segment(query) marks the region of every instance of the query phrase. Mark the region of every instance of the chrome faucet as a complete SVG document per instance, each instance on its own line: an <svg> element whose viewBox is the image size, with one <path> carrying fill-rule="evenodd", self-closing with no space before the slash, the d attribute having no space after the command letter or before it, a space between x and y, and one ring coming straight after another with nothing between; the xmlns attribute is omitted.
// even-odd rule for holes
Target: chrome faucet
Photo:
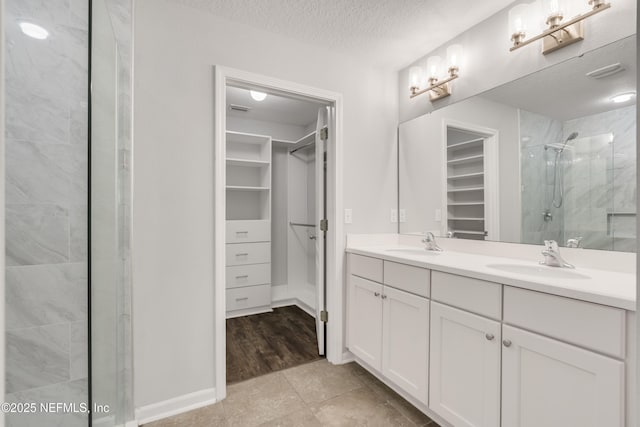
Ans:
<svg viewBox="0 0 640 427"><path fill-rule="evenodd" d="M556 267L569 268L575 268L575 266L565 261L560 254L557 242L553 240L545 240L545 249L541 252L544 257L544 261L541 261L540 264Z"/></svg>
<svg viewBox="0 0 640 427"><path fill-rule="evenodd" d="M566 247L571 248L578 248L580 247L580 243L583 238L584 237L577 237L575 238L571 238L567 240Z"/></svg>
<svg viewBox="0 0 640 427"><path fill-rule="evenodd" d="M437 245L436 240L434 234L431 232L426 232L425 234L425 238L420 241L426 245L425 249L431 251L444 251Z"/></svg>

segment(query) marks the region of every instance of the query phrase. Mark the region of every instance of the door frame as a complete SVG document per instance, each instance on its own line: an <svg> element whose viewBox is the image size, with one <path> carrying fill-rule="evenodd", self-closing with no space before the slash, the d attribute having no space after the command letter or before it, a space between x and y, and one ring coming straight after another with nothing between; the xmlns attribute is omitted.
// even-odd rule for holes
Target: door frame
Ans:
<svg viewBox="0 0 640 427"><path fill-rule="evenodd" d="M214 333L214 378L216 401L226 398L226 341L225 260L226 198L225 182L226 178L226 137L226 87L229 82L258 86L292 95L315 99L332 104L335 109L335 124L331 140L335 142L327 148L327 202L326 206L329 225L326 237L326 309L330 314L330 321L326 325L326 357L330 363L341 363L343 359L343 339L342 335L343 313L343 258L345 246L344 228L339 213L343 208L343 101L342 94L254 73L222 66L213 66L214 110L213 189L213 239Z"/></svg>

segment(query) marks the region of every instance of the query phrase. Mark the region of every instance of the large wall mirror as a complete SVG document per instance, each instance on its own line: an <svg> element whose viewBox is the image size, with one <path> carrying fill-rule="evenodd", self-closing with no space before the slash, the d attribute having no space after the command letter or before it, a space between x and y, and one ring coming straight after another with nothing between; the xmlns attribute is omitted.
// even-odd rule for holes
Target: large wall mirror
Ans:
<svg viewBox="0 0 640 427"><path fill-rule="evenodd" d="M404 234L430 231L444 237L538 244L551 238L562 245L631 252L636 249L636 36L610 44L478 95L401 124L399 131L399 232Z"/></svg>

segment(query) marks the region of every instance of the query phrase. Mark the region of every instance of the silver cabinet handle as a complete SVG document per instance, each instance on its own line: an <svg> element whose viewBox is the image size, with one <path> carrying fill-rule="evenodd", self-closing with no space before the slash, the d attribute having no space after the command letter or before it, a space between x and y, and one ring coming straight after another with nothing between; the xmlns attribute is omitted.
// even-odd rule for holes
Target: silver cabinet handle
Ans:
<svg viewBox="0 0 640 427"><path fill-rule="evenodd" d="M240 275L235 277L237 278L235 279L243 279L248 278L248 275Z"/></svg>
<svg viewBox="0 0 640 427"><path fill-rule="evenodd" d="M248 234L248 231L236 231L236 235L244 234Z"/></svg>
<svg viewBox="0 0 640 427"><path fill-rule="evenodd" d="M387 299L387 295L382 295L381 298L383 299Z"/></svg>
<svg viewBox="0 0 640 427"><path fill-rule="evenodd" d="M489 333L486 333L485 335L486 339L490 341L494 339L495 338L493 334Z"/></svg>
<svg viewBox="0 0 640 427"><path fill-rule="evenodd" d="M380 293L378 292L374 292L374 296L376 297L380 296Z"/></svg>
<svg viewBox="0 0 640 427"><path fill-rule="evenodd" d="M236 298L236 301L242 301L250 299L247 297L242 297L240 298Z"/></svg>
<svg viewBox="0 0 640 427"><path fill-rule="evenodd" d="M503 345L506 347L510 347L512 343L510 340L506 339L504 340L503 341Z"/></svg>
<svg viewBox="0 0 640 427"><path fill-rule="evenodd" d="M242 256L248 256L248 253L237 253L235 256L237 257Z"/></svg>

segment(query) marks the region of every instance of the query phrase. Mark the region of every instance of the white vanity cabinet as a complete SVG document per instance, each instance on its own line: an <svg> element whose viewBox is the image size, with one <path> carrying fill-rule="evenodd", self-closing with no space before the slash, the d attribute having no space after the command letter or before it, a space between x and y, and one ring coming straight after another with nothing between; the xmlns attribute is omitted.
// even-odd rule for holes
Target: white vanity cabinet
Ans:
<svg viewBox="0 0 640 427"><path fill-rule="evenodd" d="M347 334L347 346L352 353L371 368L384 376L413 397L426 404L428 391L429 300L424 296L414 294L382 283L386 280L396 286L402 286L402 277L421 277L420 283L411 282L412 290L421 289L423 294L428 295L429 279L428 270L355 255L350 255L350 274L348 283ZM383 269L389 270L391 274L383 274Z"/></svg>

